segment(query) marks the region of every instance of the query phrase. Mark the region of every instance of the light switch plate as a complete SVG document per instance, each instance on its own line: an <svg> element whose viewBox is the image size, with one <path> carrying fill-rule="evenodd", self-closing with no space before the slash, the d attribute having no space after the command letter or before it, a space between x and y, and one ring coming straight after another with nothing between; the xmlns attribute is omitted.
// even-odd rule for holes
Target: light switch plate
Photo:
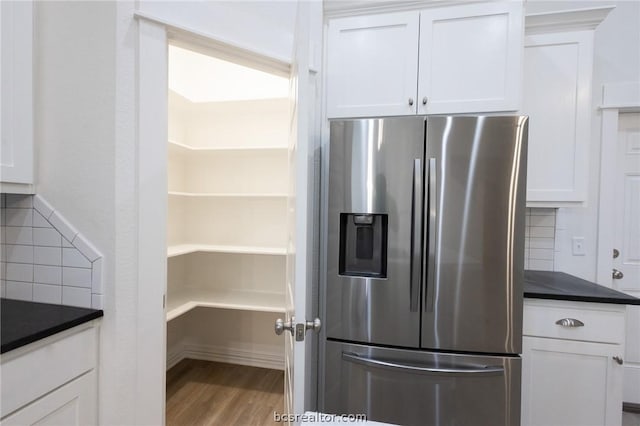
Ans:
<svg viewBox="0 0 640 426"><path fill-rule="evenodd" d="M575 256L584 256L586 255L585 248L585 238L583 237L573 237L572 240L572 254Z"/></svg>

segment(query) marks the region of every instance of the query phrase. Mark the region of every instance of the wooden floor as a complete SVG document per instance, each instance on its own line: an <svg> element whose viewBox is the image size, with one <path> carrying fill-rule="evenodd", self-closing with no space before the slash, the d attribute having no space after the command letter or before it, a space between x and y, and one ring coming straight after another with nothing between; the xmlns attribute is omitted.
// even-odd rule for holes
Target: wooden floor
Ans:
<svg viewBox="0 0 640 426"><path fill-rule="evenodd" d="M284 375L283 371L206 361L185 359L167 371L167 381L166 424L170 426L215 425L275 425L273 412L284 413Z"/></svg>

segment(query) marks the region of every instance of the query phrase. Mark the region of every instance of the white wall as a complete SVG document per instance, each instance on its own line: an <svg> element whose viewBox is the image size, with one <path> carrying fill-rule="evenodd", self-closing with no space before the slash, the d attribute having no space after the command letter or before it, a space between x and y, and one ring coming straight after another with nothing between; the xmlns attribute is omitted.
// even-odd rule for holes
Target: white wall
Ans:
<svg viewBox="0 0 640 426"><path fill-rule="evenodd" d="M587 201L583 207L559 209L557 215L555 269L590 280L596 280L596 259L600 161L601 129L601 115L598 108L602 100L602 84L617 82L639 81L640 71L640 1L599 2L587 1L530 1L526 4L528 13L558 10L575 9L613 4L617 7L610 13L595 31L594 44L594 64L592 96L592 124L589 154L589 176ZM586 256L572 256L571 251L571 240L574 236L585 237Z"/></svg>
<svg viewBox="0 0 640 426"><path fill-rule="evenodd" d="M38 171L37 190L104 254L104 317L101 324L99 408L100 424L136 424L136 320L135 217L133 210L135 179L135 148L133 88L133 3L88 1L73 2L40 2L36 3L35 44L35 130Z"/></svg>

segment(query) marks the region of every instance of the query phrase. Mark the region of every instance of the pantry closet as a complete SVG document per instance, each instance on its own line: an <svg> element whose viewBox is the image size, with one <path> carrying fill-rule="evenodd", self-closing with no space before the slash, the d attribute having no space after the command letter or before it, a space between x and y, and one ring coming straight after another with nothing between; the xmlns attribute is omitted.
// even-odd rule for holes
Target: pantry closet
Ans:
<svg viewBox="0 0 640 426"><path fill-rule="evenodd" d="M273 333L274 320L284 313L287 193L289 189L287 162L290 117L288 95L288 77L283 73L266 72L263 66L227 56L223 59L170 44L169 48L168 157L168 260L166 313L167 327L167 370L184 358L189 358L278 369L284 369L284 341Z"/></svg>

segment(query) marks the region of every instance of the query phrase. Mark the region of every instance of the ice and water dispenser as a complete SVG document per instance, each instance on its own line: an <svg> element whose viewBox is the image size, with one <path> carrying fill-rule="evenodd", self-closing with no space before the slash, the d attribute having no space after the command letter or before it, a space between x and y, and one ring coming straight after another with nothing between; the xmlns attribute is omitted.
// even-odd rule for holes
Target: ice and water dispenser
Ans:
<svg viewBox="0 0 640 426"><path fill-rule="evenodd" d="M387 278L387 247L388 215L383 214L340 213L340 238L339 275L381 278Z"/></svg>

